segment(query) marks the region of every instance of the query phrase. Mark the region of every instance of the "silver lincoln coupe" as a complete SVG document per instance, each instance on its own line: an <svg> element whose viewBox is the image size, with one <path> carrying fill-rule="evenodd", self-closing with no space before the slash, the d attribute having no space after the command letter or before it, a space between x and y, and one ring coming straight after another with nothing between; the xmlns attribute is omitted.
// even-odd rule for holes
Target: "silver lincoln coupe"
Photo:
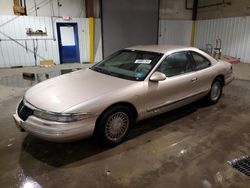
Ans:
<svg viewBox="0 0 250 188"><path fill-rule="evenodd" d="M89 137L93 135L102 143L113 145L117 144L123 141L132 125L136 122L180 107L202 98L206 98L209 103L214 104L220 99L223 87L232 81L234 78L231 64L220 60L215 59L197 48L190 47L157 45L145 45L132 47L121 50L115 53L109 57L87 69L59 76L45 81L34 86L27 91L17 107L16 114L13 115L15 122L20 129L46 140L58 142L65 142Z"/></svg>

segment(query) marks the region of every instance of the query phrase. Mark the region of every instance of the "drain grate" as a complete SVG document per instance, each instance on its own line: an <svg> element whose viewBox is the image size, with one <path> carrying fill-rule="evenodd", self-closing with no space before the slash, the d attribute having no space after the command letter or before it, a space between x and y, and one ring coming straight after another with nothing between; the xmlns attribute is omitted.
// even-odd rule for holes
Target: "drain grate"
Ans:
<svg viewBox="0 0 250 188"><path fill-rule="evenodd" d="M247 176L250 176L250 157L248 156L244 156L237 158L230 161L227 162L231 165L231 166Z"/></svg>

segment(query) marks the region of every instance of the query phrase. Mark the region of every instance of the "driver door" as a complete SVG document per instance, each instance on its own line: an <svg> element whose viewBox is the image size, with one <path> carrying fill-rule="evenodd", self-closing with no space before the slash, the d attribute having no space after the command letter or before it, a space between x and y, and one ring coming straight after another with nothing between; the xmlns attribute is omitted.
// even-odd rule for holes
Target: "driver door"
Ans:
<svg viewBox="0 0 250 188"><path fill-rule="evenodd" d="M185 51L181 51L183 52L178 52L171 54L164 59L156 71L164 73L167 77L167 79L163 81L155 82L149 80L147 84L147 92L146 97L147 99L146 116L149 117L177 108L188 103L193 100L193 96L197 93L198 89L196 85L197 77L193 63L193 61L191 61L189 53Z"/></svg>

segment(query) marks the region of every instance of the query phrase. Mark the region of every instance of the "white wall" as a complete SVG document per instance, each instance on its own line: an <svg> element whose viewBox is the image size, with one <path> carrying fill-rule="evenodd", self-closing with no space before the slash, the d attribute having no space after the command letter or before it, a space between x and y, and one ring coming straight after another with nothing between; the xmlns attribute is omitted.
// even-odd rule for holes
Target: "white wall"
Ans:
<svg viewBox="0 0 250 188"><path fill-rule="evenodd" d="M59 18L53 18L53 22L55 35L55 41L53 38L53 31L52 26L51 17L44 17L10 16L0 16L0 67L7 67L19 65L28 66L34 66L35 64L34 54L31 52L34 51L34 42L36 45L36 39L38 39L38 52L37 50L38 57L37 61L45 59L53 59L56 64L59 64L59 54L57 37L56 26L56 22L65 22ZM80 55L80 62L89 62L89 37L88 18L74 18L69 22L76 22L78 25L79 45ZM98 29L96 38L100 40L96 41L97 46L96 50L95 61L98 61L102 59L101 40L100 32L101 24L100 20L96 18L96 28ZM48 36L42 36L32 37L26 35L26 28L42 29L45 27L47 28ZM5 36L6 34L13 39L17 40L17 43L10 40ZM28 50L24 47L27 46ZM2 24L7 23L4 25Z"/></svg>
<svg viewBox="0 0 250 188"><path fill-rule="evenodd" d="M224 55L228 55L242 59L241 62L250 63L250 16L247 17L239 17L218 19L204 20L200 20L196 22L195 46L202 49L206 49L206 44L212 44L215 48L216 39L222 39L222 52ZM159 44L172 44L190 46L192 26L192 21L170 20L160 20L159 29Z"/></svg>
<svg viewBox="0 0 250 188"><path fill-rule="evenodd" d="M53 35L51 18L47 17L30 17L18 16L20 17L12 16L0 16L0 31L12 38L17 40L17 42L13 42L7 37L0 33L0 39L2 40L0 43L0 67L7 67L14 66L18 65L29 66L35 65L34 55L31 51L34 51L34 47L33 40L29 39L46 39L46 42L41 40L38 41L38 49L37 54L46 59L53 59L57 63L59 63L58 47L57 42L53 40ZM26 28L30 27L35 29L33 30L47 28L48 35L41 37L31 37L26 35ZM27 46L30 51L26 51L25 47L21 46ZM42 60L38 57L38 61ZM24 39L27 39L26 44ZM5 23L8 24L1 25ZM21 45L17 44L20 43Z"/></svg>
<svg viewBox="0 0 250 188"><path fill-rule="evenodd" d="M207 44L211 44L215 45L216 39L219 38L222 40L222 53L228 55L235 57L240 58L242 62L250 63L250 16L246 17L242 17L226 18L221 19L203 20L197 21L196 28L196 32L195 45L200 48L205 48Z"/></svg>
<svg viewBox="0 0 250 188"><path fill-rule="evenodd" d="M94 60L96 62L98 62L102 60L102 34L101 23L101 19L95 19L95 23L94 28L95 26L94 42L94 51L95 55Z"/></svg>
<svg viewBox="0 0 250 188"><path fill-rule="evenodd" d="M37 10L37 16L63 16L65 15L73 17L85 17L86 15L85 0L59 0L59 1L61 5L59 8L57 1L58 2L57 0L35 0L38 9ZM0 15L14 15L13 10L13 0L0 0ZM26 3L28 16L35 16L36 14L34 0L26 0Z"/></svg>
<svg viewBox="0 0 250 188"><path fill-rule="evenodd" d="M160 20L159 25L159 44L172 44L179 45L190 46L191 39L192 25L192 21L178 20Z"/></svg>

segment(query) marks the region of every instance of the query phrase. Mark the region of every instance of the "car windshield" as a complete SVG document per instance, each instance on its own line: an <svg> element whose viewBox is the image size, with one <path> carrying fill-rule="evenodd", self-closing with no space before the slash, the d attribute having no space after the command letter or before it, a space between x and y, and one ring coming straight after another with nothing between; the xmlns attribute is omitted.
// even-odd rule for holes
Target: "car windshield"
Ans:
<svg viewBox="0 0 250 188"><path fill-rule="evenodd" d="M122 50L120 51L119 51L90 68L91 69L95 71L125 79L140 81L144 80L149 73L156 64L159 61L163 54L159 53L141 51L131 50Z"/></svg>

